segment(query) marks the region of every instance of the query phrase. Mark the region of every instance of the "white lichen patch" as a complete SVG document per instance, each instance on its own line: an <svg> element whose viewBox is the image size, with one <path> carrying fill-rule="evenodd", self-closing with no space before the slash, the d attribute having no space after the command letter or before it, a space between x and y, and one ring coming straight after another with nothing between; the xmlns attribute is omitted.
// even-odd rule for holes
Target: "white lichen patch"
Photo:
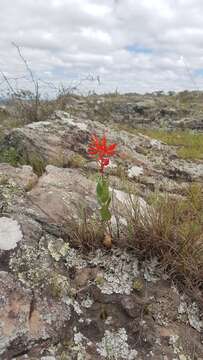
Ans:
<svg viewBox="0 0 203 360"><path fill-rule="evenodd" d="M100 275L100 281L96 281L97 285L103 293L108 294L118 293L119 294L125 294L129 295L133 290L133 285L134 279L139 275L138 266L138 260L134 256L134 255L120 249L113 249L111 255L104 253L99 249L96 253L94 259L92 259L91 264L98 266L103 269Z"/></svg>
<svg viewBox="0 0 203 360"><path fill-rule="evenodd" d="M74 126L78 128L79 130L86 131L88 127L86 126L88 125L83 122L78 122L77 120L77 122L73 119L68 119L68 125Z"/></svg>
<svg viewBox="0 0 203 360"><path fill-rule="evenodd" d="M158 262L157 258L154 258L149 261L146 261L143 265L143 267L144 277L146 281L156 283L159 279L160 281L160 277L158 273L158 269L157 268L159 263Z"/></svg>
<svg viewBox="0 0 203 360"><path fill-rule="evenodd" d="M54 259L55 261L59 261L61 258L65 257L65 256L68 252L70 247L69 244L64 242L63 239L58 239L54 241L52 239L48 244L48 249L51 255Z"/></svg>
<svg viewBox="0 0 203 360"><path fill-rule="evenodd" d="M56 115L60 117L60 123L63 123L65 125L76 127L83 131L86 131L88 127L84 122L79 122L78 120L71 118L69 113L62 111L58 111L57 110Z"/></svg>
<svg viewBox="0 0 203 360"><path fill-rule="evenodd" d="M174 354L178 355L178 359L181 360L191 360L191 357L187 355L184 354L183 348L178 335L174 334L175 335L171 335L169 340L169 344L173 347Z"/></svg>
<svg viewBox="0 0 203 360"><path fill-rule="evenodd" d="M93 301L88 295L81 303L82 306L86 308L90 308L93 304Z"/></svg>
<svg viewBox="0 0 203 360"><path fill-rule="evenodd" d="M21 241L23 238L23 236L19 223L11 218L4 217L0 217L0 250L9 250L14 249L17 245L17 243Z"/></svg>
<svg viewBox="0 0 203 360"><path fill-rule="evenodd" d="M86 360L87 358L87 356L86 347L92 344L89 340L89 339L84 336L81 332L77 332L77 328L74 328L74 342L72 346L71 347L71 354L69 355L72 355L74 359L81 360ZM72 360L72 357L71 358Z"/></svg>
<svg viewBox="0 0 203 360"><path fill-rule="evenodd" d="M64 299L64 301L68 306L72 306L74 311L78 314L76 315L81 315L82 313L81 307L80 306L78 302L72 298L71 297L67 297L69 298Z"/></svg>
<svg viewBox="0 0 203 360"><path fill-rule="evenodd" d="M199 331L200 333L203 328L203 321L200 320L200 315L199 310L197 304L193 303L188 307L187 311L188 317L188 318L190 325L198 331Z"/></svg>
<svg viewBox="0 0 203 360"><path fill-rule="evenodd" d="M199 332L201 332L203 328L203 321L200 320L200 313L197 304L193 303L188 306L186 302L185 300L184 302L184 297L182 297L182 300L178 308L178 313L180 314L179 318L182 320L183 319L183 315L186 315L190 326L197 330Z"/></svg>
<svg viewBox="0 0 203 360"><path fill-rule="evenodd" d="M72 248L70 248L67 252L65 259L66 261L66 265L68 268L75 267L77 269L81 269L87 266L87 261L83 259L80 253L76 250Z"/></svg>
<svg viewBox="0 0 203 360"><path fill-rule="evenodd" d="M50 126L51 124L51 122L49 121L43 121L39 122L35 122L27 125L27 128L34 129L34 130L37 129L41 129L41 128L43 129Z"/></svg>
<svg viewBox="0 0 203 360"><path fill-rule="evenodd" d="M144 173L144 170L142 166L137 166L136 165L132 166L132 167L128 169L128 177L131 179L138 177Z"/></svg>
<svg viewBox="0 0 203 360"><path fill-rule="evenodd" d="M137 359L137 351L135 350L130 349L130 348L127 341L128 337L125 329L121 327L118 331L112 332L108 330L106 330L101 342L97 344L97 352L103 357L110 360L111 359L125 359L132 360Z"/></svg>
<svg viewBox="0 0 203 360"><path fill-rule="evenodd" d="M160 150L162 149L162 144L159 140L153 139L151 139L150 142L150 144L152 147L157 149Z"/></svg>

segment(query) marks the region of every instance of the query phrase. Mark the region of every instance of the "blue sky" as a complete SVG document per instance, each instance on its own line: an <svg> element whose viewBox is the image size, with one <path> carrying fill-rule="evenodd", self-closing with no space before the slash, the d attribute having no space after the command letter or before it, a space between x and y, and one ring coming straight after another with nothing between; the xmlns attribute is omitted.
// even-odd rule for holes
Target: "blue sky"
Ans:
<svg viewBox="0 0 203 360"><path fill-rule="evenodd" d="M128 45L126 48L126 50L132 53L138 53L149 54L153 53L154 50L151 48L145 47L141 45L135 44L131 44L133 45Z"/></svg>
<svg viewBox="0 0 203 360"><path fill-rule="evenodd" d="M8 0L1 3L0 24L0 70L10 77L20 77L25 73L25 68L20 60L16 50L11 44L13 40L20 46L23 54L37 76L45 81L52 82L56 87L62 82L66 86L92 75L101 79L101 83L88 81L84 83L83 90L88 90L92 89L99 92L107 92L117 90L121 92L135 91L140 93L158 90L177 90L203 88L203 78L202 74L203 64L203 0L54 0L45 1L39 0ZM194 82L191 77L196 77Z"/></svg>
<svg viewBox="0 0 203 360"><path fill-rule="evenodd" d="M201 77L203 77L203 68L198 68L200 69L196 69L194 72L194 76Z"/></svg>

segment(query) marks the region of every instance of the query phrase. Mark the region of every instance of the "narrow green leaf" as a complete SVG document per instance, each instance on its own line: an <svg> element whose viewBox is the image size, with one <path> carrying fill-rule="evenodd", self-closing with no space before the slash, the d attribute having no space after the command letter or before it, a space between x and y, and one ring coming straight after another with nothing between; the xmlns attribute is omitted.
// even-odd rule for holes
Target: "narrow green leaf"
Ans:
<svg viewBox="0 0 203 360"><path fill-rule="evenodd" d="M102 194L103 189L102 186L101 180L99 180L97 184L96 190L97 196L98 197L100 197Z"/></svg>

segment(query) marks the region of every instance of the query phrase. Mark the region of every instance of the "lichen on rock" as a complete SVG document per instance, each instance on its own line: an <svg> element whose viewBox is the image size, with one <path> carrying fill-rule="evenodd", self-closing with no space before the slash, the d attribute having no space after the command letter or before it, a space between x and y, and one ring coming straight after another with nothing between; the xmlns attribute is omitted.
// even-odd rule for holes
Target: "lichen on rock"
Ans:
<svg viewBox="0 0 203 360"><path fill-rule="evenodd" d="M19 223L15 220L11 218L5 217L1 217L0 220L0 250L9 250L14 249L17 245L23 238L23 236Z"/></svg>
<svg viewBox="0 0 203 360"><path fill-rule="evenodd" d="M95 265L100 265L100 267L104 269L103 274L99 274L99 281L96 280L97 285L103 293L107 294L111 294L116 293L129 295L133 290L133 282L139 273L138 268L138 261L133 255L126 252L120 249L113 249L111 257L107 254L107 255L100 250L96 251L94 259L90 262Z"/></svg>
<svg viewBox="0 0 203 360"><path fill-rule="evenodd" d="M97 344L97 350L100 355L107 359L116 359L114 360L121 359L125 359L132 360L137 359L137 351L135 350L130 349L130 348L127 342L128 338L126 331L123 327L117 331L113 332L108 330L106 330L101 342Z"/></svg>
<svg viewBox="0 0 203 360"><path fill-rule="evenodd" d="M190 326L197 330L199 332L201 332L203 328L203 321L200 320L200 312L198 307L196 303L194 303L194 302L189 305L187 305L187 303L185 300L184 296L182 296L181 299L181 301L178 308L179 318L182 319L184 314L185 315L186 315L188 323L189 321Z"/></svg>

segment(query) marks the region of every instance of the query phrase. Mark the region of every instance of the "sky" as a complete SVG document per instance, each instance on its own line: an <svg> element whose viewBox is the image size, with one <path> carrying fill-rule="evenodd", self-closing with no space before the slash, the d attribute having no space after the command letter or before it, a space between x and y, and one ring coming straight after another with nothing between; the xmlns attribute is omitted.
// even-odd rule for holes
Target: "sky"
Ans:
<svg viewBox="0 0 203 360"><path fill-rule="evenodd" d="M121 93L130 92L137 92L142 93L162 90L167 91L171 90L180 91L185 89L192 90L203 89L203 0L14 0L0 0L0 90L6 85L2 77L2 73L9 79L15 78L14 86L18 88L30 83L24 77L29 78L24 65L13 42L19 46L23 55L33 72L35 78L39 80L42 88L49 92L54 91L61 83L66 87L76 86L80 85L81 91L93 90L99 93L117 91Z"/></svg>

